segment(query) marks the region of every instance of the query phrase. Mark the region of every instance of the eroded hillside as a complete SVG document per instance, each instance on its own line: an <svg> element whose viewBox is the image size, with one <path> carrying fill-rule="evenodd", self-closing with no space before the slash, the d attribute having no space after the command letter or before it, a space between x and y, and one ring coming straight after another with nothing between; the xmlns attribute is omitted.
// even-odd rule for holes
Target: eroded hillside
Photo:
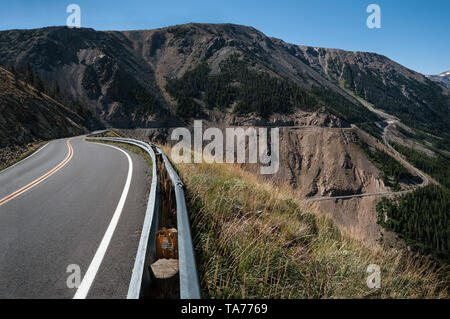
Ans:
<svg viewBox="0 0 450 319"><path fill-rule="evenodd" d="M0 67L0 145L2 148L9 145L23 144L37 141L82 134L87 131L83 124L84 120L77 114L70 110L60 103L41 92L14 77L14 75Z"/></svg>

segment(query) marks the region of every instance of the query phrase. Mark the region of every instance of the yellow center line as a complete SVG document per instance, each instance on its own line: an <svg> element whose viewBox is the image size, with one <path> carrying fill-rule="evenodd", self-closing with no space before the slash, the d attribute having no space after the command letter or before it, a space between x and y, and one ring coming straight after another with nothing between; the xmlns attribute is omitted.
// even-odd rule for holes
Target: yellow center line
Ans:
<svg viewBox="0 0 450 319"><path fill-rule="evenodd" d="M74 153L72 145L70 143L70 139L66 141L68 148L68 153L65 159L55 167L51 170L45 174L21 188L1 199L0 200L0 206L4 205L4 204L26 192L43 182L62 168L69 163L72 158Z"/></svg>

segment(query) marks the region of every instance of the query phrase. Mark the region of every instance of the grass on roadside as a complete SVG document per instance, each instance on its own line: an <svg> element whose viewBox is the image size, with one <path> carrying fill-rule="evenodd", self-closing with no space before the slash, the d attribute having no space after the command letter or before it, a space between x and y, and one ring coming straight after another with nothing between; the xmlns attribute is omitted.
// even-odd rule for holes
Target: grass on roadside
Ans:
<svg viewBox="0 0 450 319"><path fill-rule="evenodd" d="M48 142L42 141L38 142L24 146L23 150L20 151L18 155L18 156L13 157L15 158L4 163L0 163L0 172L13 165L21 161L35 152L41 147L45 145ZM6 149L2 149L1 151L9 152L8 151L10 150Z"/></svg>
<svg viewBox="0 0 450 319"><path fill-rule="evenodd" d="M186 186L186 196L197 259L203 297L210 298L449 298L448 269L440 268L429 259L399 251L379 248L368 248L340 232L329 218L316 216L301 202L290 187L281 188L259 180L254 176L236 166L225 164L177 164L176 168ZM367 268L371 264L378 264L381 269L382 289L369 289L365 283L368 277ZM170 155L170 148L163 148L166 154Z"/></svg>
<svg viewBox="0 0 450 319"><path fill-rule="evenodd" d="M111 129L113 130L109 130L103 133L93 135L93 137L125 137L119 130Z"/></svg>

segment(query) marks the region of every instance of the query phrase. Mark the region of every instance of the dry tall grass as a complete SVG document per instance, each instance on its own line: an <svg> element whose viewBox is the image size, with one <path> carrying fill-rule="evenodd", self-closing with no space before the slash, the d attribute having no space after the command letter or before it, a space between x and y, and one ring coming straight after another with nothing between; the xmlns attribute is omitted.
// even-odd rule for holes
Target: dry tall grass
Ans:
<svg viewBox="0 0 450 319"><path fill-rule="evenodd" d="M426 258L398 251L379 248L369 248L339 231L329 218L312 214L289 187L279 187L260 181L254 176L235 165L225 164L177 164L177 168L186 186L187 199L204 297L217 298L449 298L448 269L439 268ZM365 283L369 275L366 271L369 264L377 264L381 267L382 289L369 289ZM170 155L170 149L165 148L166 154Z"/></svg>

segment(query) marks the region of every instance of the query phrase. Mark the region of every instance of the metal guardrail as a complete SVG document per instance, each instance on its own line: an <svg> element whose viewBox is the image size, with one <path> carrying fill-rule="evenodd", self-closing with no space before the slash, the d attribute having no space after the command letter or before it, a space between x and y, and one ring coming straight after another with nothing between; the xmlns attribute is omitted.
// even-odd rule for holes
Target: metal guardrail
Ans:
<svg viewBox="0 0 450 319"><path fill-rule="evenodd" d="M123 138L108 138L90 137L86 137L91 140L99 140L125 143L135 145L146 151L150 156L152 160L152 181L146 214L134 266L133 272L128 291L127 299L138 299L144 297L151 283L150 274L150 265L156 261L156 233L158 230L160 204L159 206L160 187L158 179L156 164L156 155L151 145L145 142L133 139ZM177 212L178 245L179 261L180 299L201 299L200 287L191 234L189 221L183 189L184 185L167 157L160 148L152 144L157 151L162 157L168 174L173 184L175 192Z"/></svg>
<svg viewBox="0 0 450 319"><path fill-rule="evenodd" d="M184 185L167 157L159 147L155 147L157 150L162 155L166 169L173 184L175 189L175 193L177 210L178 245L179 255L180 292L181 299L200 299L200 288L194 250L193 248L189 220L186 205L183 187Z"/></svg>

